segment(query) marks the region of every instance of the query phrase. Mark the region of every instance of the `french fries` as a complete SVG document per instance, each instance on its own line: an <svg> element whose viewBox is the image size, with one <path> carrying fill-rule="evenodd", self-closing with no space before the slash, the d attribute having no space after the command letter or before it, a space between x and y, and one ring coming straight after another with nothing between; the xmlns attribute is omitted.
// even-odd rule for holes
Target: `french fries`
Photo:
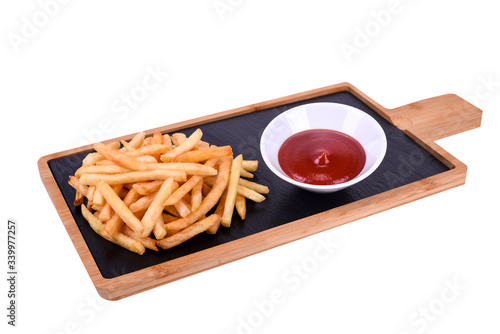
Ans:
<svg viewBox="0 0 500 334"><path fill-rule="evenodd" d="M201 139L202 135L202 133L201 129L197 129L192 135L179 145L161 156L161 160L165 162L169 162L171 161L176 157L182 154L191 150L196 146Z"/></svg>
<svg viewBox="0 0 500 334"><path fill-rule="evenodd" d="M157 132L148 137L145 132L138 133L129 141L114 142L109 144L97 143L93 145L96 152L91 152L83 159L82 164L69 179L68 183L75 189L75 206L80 206L82 214L94 231L105 239L138 254L142 255L147 249L155 251L172 248L204 232L216 235L220 225L229 228L234 215L238 215L243 221L247 215L247 200L261 202L269 192L269 188L255 182L246 180L242 177L254 178L253 172L257 171L258 161L244 160L241 154L234 158L231 146L214 146L203 140L202 129L198 129L188 136L184 133L164 134Z"/></svg>
<svg viewBox="0 0 500 334"><path fill-rule="evenodd" d="M231 223L231 219L233 214L235 202L236 201L237 189L240 177L240 171L242 167L243 156L240 153L232 162L231 171L227 189L226 201L225 202L223 214L221 218L221 224L225 227L229 227Z"/></svg>
<svg viewBox="0 0 500 334"><path fill-rule="evenodd" d="M96 185L97 181L101 180L105 182L110 185L124 184L131 183L148 181L157 180L165 180L172 177L175 181L182 182L186 181L187 176L184 172L164 170L149 170L147 171L139 171L129 172L117 174L82 174L80 178L80 183L87 185Z"/></svg>
<svg viewBox="0 0 500 334"><path fill-rule="evenodd" d="M204 149L193 150L179 155L179 156L175 157L173 161L178 162L191 162L193 163L205 161L212 158L218 158L227 156L232 155L232 148L229 146L224 146L220 147L212 147Z"/></svg>

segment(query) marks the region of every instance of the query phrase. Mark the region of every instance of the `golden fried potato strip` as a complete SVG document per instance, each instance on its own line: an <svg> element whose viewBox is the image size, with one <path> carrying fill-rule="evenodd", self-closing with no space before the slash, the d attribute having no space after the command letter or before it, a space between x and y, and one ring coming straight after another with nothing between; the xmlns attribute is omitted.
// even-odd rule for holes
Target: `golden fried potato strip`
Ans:
<svg viewBox="0 0 500 334"><path fill-rule="evenodd" d="M216 214L213 214L208 217L201 220L193 224L179 232L173 235L157 241L157 246L164 249L168 249L178 245L205 231L213 225L218 223L220 220L220 216Z"/></svg>

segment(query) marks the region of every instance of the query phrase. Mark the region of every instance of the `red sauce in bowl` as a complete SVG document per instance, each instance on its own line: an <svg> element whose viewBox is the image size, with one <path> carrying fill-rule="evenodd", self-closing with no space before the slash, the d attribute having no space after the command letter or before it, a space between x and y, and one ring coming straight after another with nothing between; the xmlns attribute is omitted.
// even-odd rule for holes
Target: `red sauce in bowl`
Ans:
<svg viewBox="0 0 500 334"><path fill-rule="evenodd" d="M281 147L278 154L279 163L284 172L293 179L299 182L317 185L332 185L346 182L357 176L363 170L366 160L366 154L360 143L349 135L333 130L314 129L297 133L288 138Z"/></svg>

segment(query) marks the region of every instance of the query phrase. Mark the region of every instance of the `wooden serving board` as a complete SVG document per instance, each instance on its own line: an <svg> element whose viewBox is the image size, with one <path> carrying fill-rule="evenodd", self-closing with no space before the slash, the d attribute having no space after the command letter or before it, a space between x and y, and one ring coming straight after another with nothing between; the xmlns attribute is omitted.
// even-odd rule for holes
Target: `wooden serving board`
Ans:
<svg viewBox="0 0 500 334"><path fill-rule="evenodd" d="M392 109L386 109L347 82L326 87L149 130L147 135L157 131L164 133L183 132L190 134L198 127L203 130L205 140L216 145L231 145L235 154L242 153L245 159L256 159L260 162L255 181L270 186L270 192L263 203L248 203L247 220L241 221L236 215L230 229L221 227L216 235L202 234L170 250L148 251L140 256L106 241L91 230L78 208L73 206L74 190L67 184L68 176L73 175L85 155L93 149L91 145L43 156L38 162L41 178L83 263L99 294L105 299L117 300L226 263L371 215L465 183L467 167L435 143L435 140L475 128L480 126L482 111L454 94L439 96ZM333 194L317 194L296 188L276 177L263 162L259 149L260 135L269 122L280 113L298 105L313 102L336 102L351 105L368 113L382 125L388 140L388 149L385 159L375 173L357 185ZM107 141L130 140L134 134Z"/></svg>

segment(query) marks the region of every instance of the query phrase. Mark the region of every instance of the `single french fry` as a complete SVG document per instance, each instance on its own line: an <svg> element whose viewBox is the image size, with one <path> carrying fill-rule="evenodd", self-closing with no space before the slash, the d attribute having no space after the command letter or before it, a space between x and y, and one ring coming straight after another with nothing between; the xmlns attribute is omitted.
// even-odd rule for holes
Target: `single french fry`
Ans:
<svg viewBox="0 0 500 334"><path fill-rule="evenodd" d="M246 200L244 196L240 195L236 195L235 203L235 207L238 214L242 220L244 220L246 216Z"/></svg>
<svg viewBox="0 0 500 334"><path fill-rule="evenodd" d="M109 238L118 231L123 224L123 221L119 214L115 212L109 221L106 222L104 229L102 232L105 237ZM133 189L131 189L124 198L123 202L127 207L129 206L138 199L140 195ZM138 214L134 213L136 216Z"/></svg>
<svg viewBox="0 0 500 334"><path fill-rule="evenodd" d="M72 187L83 195L83 196L88 197L89 191L89 187L80 183L78 178L74 176L69 176L69 180L68 182Z"/></svg>
<svg viewBox="0 0 500 334"><path fill-rule="evenodd" d="M185 182L187 177L184 172L165 170L148 170L146 171L137 171L125 173L117 174L82 174L80 178L80 183L87 185L95 185L98 179L100 179L110 185L131 183L148 181L155 180L163 180L167 179L171 177L177 182Z"/></svg>
<svg viewBox="0 0 500 334"><path fill-rule="evenodd" d="M158 161L156 157L155 156L147 155L138 155L140 156L135 156L135 157L137 160L145 163L148 164L148 169L154 169L153 166L158 164Z"/></svg>
<svg viewBox="0 0 500 334"><path fill-rule="evenodd" d="M93 205L104 206L105 202L105 200L101 193L99 189L97 188L94 193L93 200Z"/></svg>
<svg viewBox="0 0 500 334"><path fill-rule="evenodd" d="M138 161L143 162L149 164L157 164L157 160L152 156L146 155L142 155L138 156L133 157ZM95 166L99 166L103 165L110 166L119 166L119 165L112 161L108 160L101 160L97 162L96 162ZM126 169L122 169L123 171ZM127 170L131 171L130 169Z"/></svg>
<svg viewBox="0 0 500 334"><path fill-rule="evenodd" d="M164 145L170 148L171 150L173 147L172 142L170 136L168 134L164 134L163 137L163 145Z"/></svg>
<svg viewBox="0 0 500 334"><path fill-rule="evenodd" d="M95 164L99 161L107 159L106 158L100 154L96 152L91 152L83 159L82 164L84 166L90 166Z"/></svg>
<svg viewBox="0 0 500 334"><path fill-rule="evenodd" d="M78 190L76 190L75 197L73 204L76 206L82 205L84 202L84 195Z"/></svg>
<svg viewBox="0 0 500 334"><path fill-rule="evenodd" d="M99 218L101 222L105 223L110 220L113 214L113 211L110 206L109 203L106 203L102 208L101 213Z"/></svg>
<svg viewBox="0 0 500 334"><path fill-rule="evenodd" d="M167 170L184 172L188 175L196 175L209 176L213 176L217 174L217 170L210 164L188 163L158 163L154 164L148 164L147 169L150 170Z"/></svg>
<svg viewBox="0 0 500 334"><path fill-rule="evenodd" d="M155 225L153 229L153 233L155 237L157 240L161 239L165 237L167 233L164 223L162 215L161 214L157 217Z"/></svg>
<svg viewBox="0 0 500 334"><path fill-rule="evenodd" d="M222 217L227 196L227 187L223 192L220 198L214 213L215 213L221 216Z"/></svg>
<svg viewBox="0 0 500 334"><path fill-rule="evenodd" d="M242 168L247 171L256 171L258 167L258 160L243 160L242 163Z"/></svg>
<svg viewBox="0 0 500 334"><path fill-rule="evenodd" d="M113 211L109 203L106 202L103 207L101 211L101 213L99 217L100 221L104 223L108 221L111 219L113 212ZM112 188L115 192L115 193L119 194L123 187L123 185L116 185L112 186Z"/></svg>
<svg viewBox="0 0 500 334"><path fill-rule="evenodd" d="M151 145L143 146L133 151L129 152L125 154L130 157L135 157L145 155L159 155L164 153L170 150L170 148L169 147L162 144L149 144Z"/></svg>
<svg viewBox="0 0 500 334"><path fill-rule="evenodd" d="M214 213L220 216L222 216L222 215L224 211L224 205L226 200L227 192L227 187L223 192L221 196L218 204L216 208ZM220 226L220 219L219 221L208 228L206 232L208 234L216 234Z"/></svg>
<svg viewBox="0 0 500 334"><path fill-rule="evenodd" d="M93 197L96 189L95 185L92 185L88 187L89 189L87 196L88 202L91 203L93 201Z"/></svg>
<svg viewBox="0 0 500 334"><path fill-rule="evenodd" d="M221 158L217 178L211 190L203 200L200 206L197 210L192 211L188 216L179 219L173 222L166 224L168 236L191 225L197 221L200 217L204 215L217 204L223 192L227 185L231 168L232 156L227 157Z"/></svg>
<svg viewBox="0 0 500 334"><path fill-rule="evenodd" d="M202 179L198 181L198 183L192 188L191 193L191 210L196 210L201 204L203 198L202 189L203 184L203 180Z"/></svg>
<svg viewBox="0 0 500 334"><path fill-rule="evenodd" d="M240 177L241 166L243 158L241 154L233 159L231 169L228 186L227 187L227 195L225 203L224 210L223 214L221 218L221 225L225 227L229 227L231 225L231 221L234 209L235 201L237 193L237 188Z"/></svg>
<svg viewBox="0 0 500 334"><path fill-rule="evenodd" d="M100 212L99 219L102 223L106 223L111 217L113 213L113 211L110 207L108 203L106 203L101 209L99 212Z"/></svg>
<svg viewBox="0 0 500 334"><path fill-rule="evenodd" d="M155 180L153 181L142 182L134 183L132 186L139 194L144 196L155 192L159 190L161 186L164 182L163 180Z"/></svg>
<svg viewBox="0 0 500 334"><path fill-rule="evenodd" d="M174 162L194 162L192 163L206 161L213 158L218 158L228 156L232 156L232 150L230 146L224 146L220 147L211 147L207 149L201 149L189 151L182 154L173 159Z"/></svg>
<svg viewBox="0 0 500 334"><path fill-rule="evenodd" d="M175 146L178 146L182 144L187 138L185 134L183 133L175 133L171 135L171 140Z"/></svg>
<svg viewBox="0 0 500 334"><path fill-rule="evenodd" d="M144 132L138 132L129 142L129 147L136 149L140 148L142 146L145 139L146 133Z"/></svg>
<svg viewBox="0 0 500 334"><path fill-rule="evenodd" d="M253 190L243 186L239 185L237 187L237 193L255 202L261 202L265 200L265 197L261 194Z"/></svg>
<svg viewBox="0 0 500 334"><path fill-rule="evenodd" d="M192 133L183 143L177 146L173 149L162 155L160 159L165 162L169 162L171 161L176 157L184 153L189 151L196 146L201 139L201 138L203 134L201 130L202 129L198 129Z"/></svg>
<svg viewBox="0 0 500 334"><path fill-rule="evenodd" d="M79 178L83 174L111 174L124 173L134 171L130 169L113 163L114 164L103 164L88 166L83 166L78 169L75 173L75 177ZM110 161L108 160L103 160L106 161Z"/></svg>
<svg viewBox="0 0 500 334"><path fill-rule="evenodd" d="M242 168L241 168L240 172L240 176L243 177L250 178L254 178L254 175L248 171Z"/></svg>
<svg viewBox="0 0 500 334"><path fill-rule="evenodd" d="M144 227L142 234L139 236L145 237L150 235L155 225L163 210L165 201L168 197L173 192L174 186L174 179L170 178L164 181L164 182L156 194L151 204L148 208L141 222ZM164 229L163 223L160 229Z"/></svg>
<svg viewBox="0 0 500 334"><path fill-rule="evenodd" d="M100 191L105 199L111 206L114 211L118 214L125 223L139 235L143 235L144 228L141 222L130 210L113 190L110 185L101 180L99 180L96 185L96 186Z"/></svg>
<svg viewBox="0 0 500 334"><path fill-rule="evenodd" d="M153 145L158 144L163 144L164 139L163 138L162 134L159 132L154 132L153 137L152 135L152 140L151 144Z"/></svg>
<svg viewBox="0 0 500 334"><path fill-rule="evenodd" d="M195 223L173 235L157 241L157 246L164 249L168 249L178 245L205 231L220 220L220 216L216 214L212 214L212 215Z"/></svg>
<svg viewBox="0 0 500 334"><path fill-rule="evenodd" d="M94 144L94 149L99 153L107 158L107 159L112 161L121 166L134 170L139 171L143 171L147 169L147 165L143 162L139 161L132 156L125 154L120 151L105 145L101 143ZM132 152L126 152L131 153L138 151L136 150Z"/></svg>
<svg viewBox="0 0 500 334"><path fill-rule="evenodd" d="M269 192L269 188L266 186L240 178L239 181L239 185L243 186L262 194L268 194Z"/></svg>
<svg viewBox="0 0 500 334"><path fill-rule="evenodd" d="M113 235L113 236L108 238L106 237L104 238L116 244L140 255L142 255L145 251L145 246L138 241L131 238L123 234L118 232ZM98 218L93 215L84 205L80 206L82 214L89 224L94 231L98 234L104 237L101 232L104 228L104 224L101 223Z"/></svg>

